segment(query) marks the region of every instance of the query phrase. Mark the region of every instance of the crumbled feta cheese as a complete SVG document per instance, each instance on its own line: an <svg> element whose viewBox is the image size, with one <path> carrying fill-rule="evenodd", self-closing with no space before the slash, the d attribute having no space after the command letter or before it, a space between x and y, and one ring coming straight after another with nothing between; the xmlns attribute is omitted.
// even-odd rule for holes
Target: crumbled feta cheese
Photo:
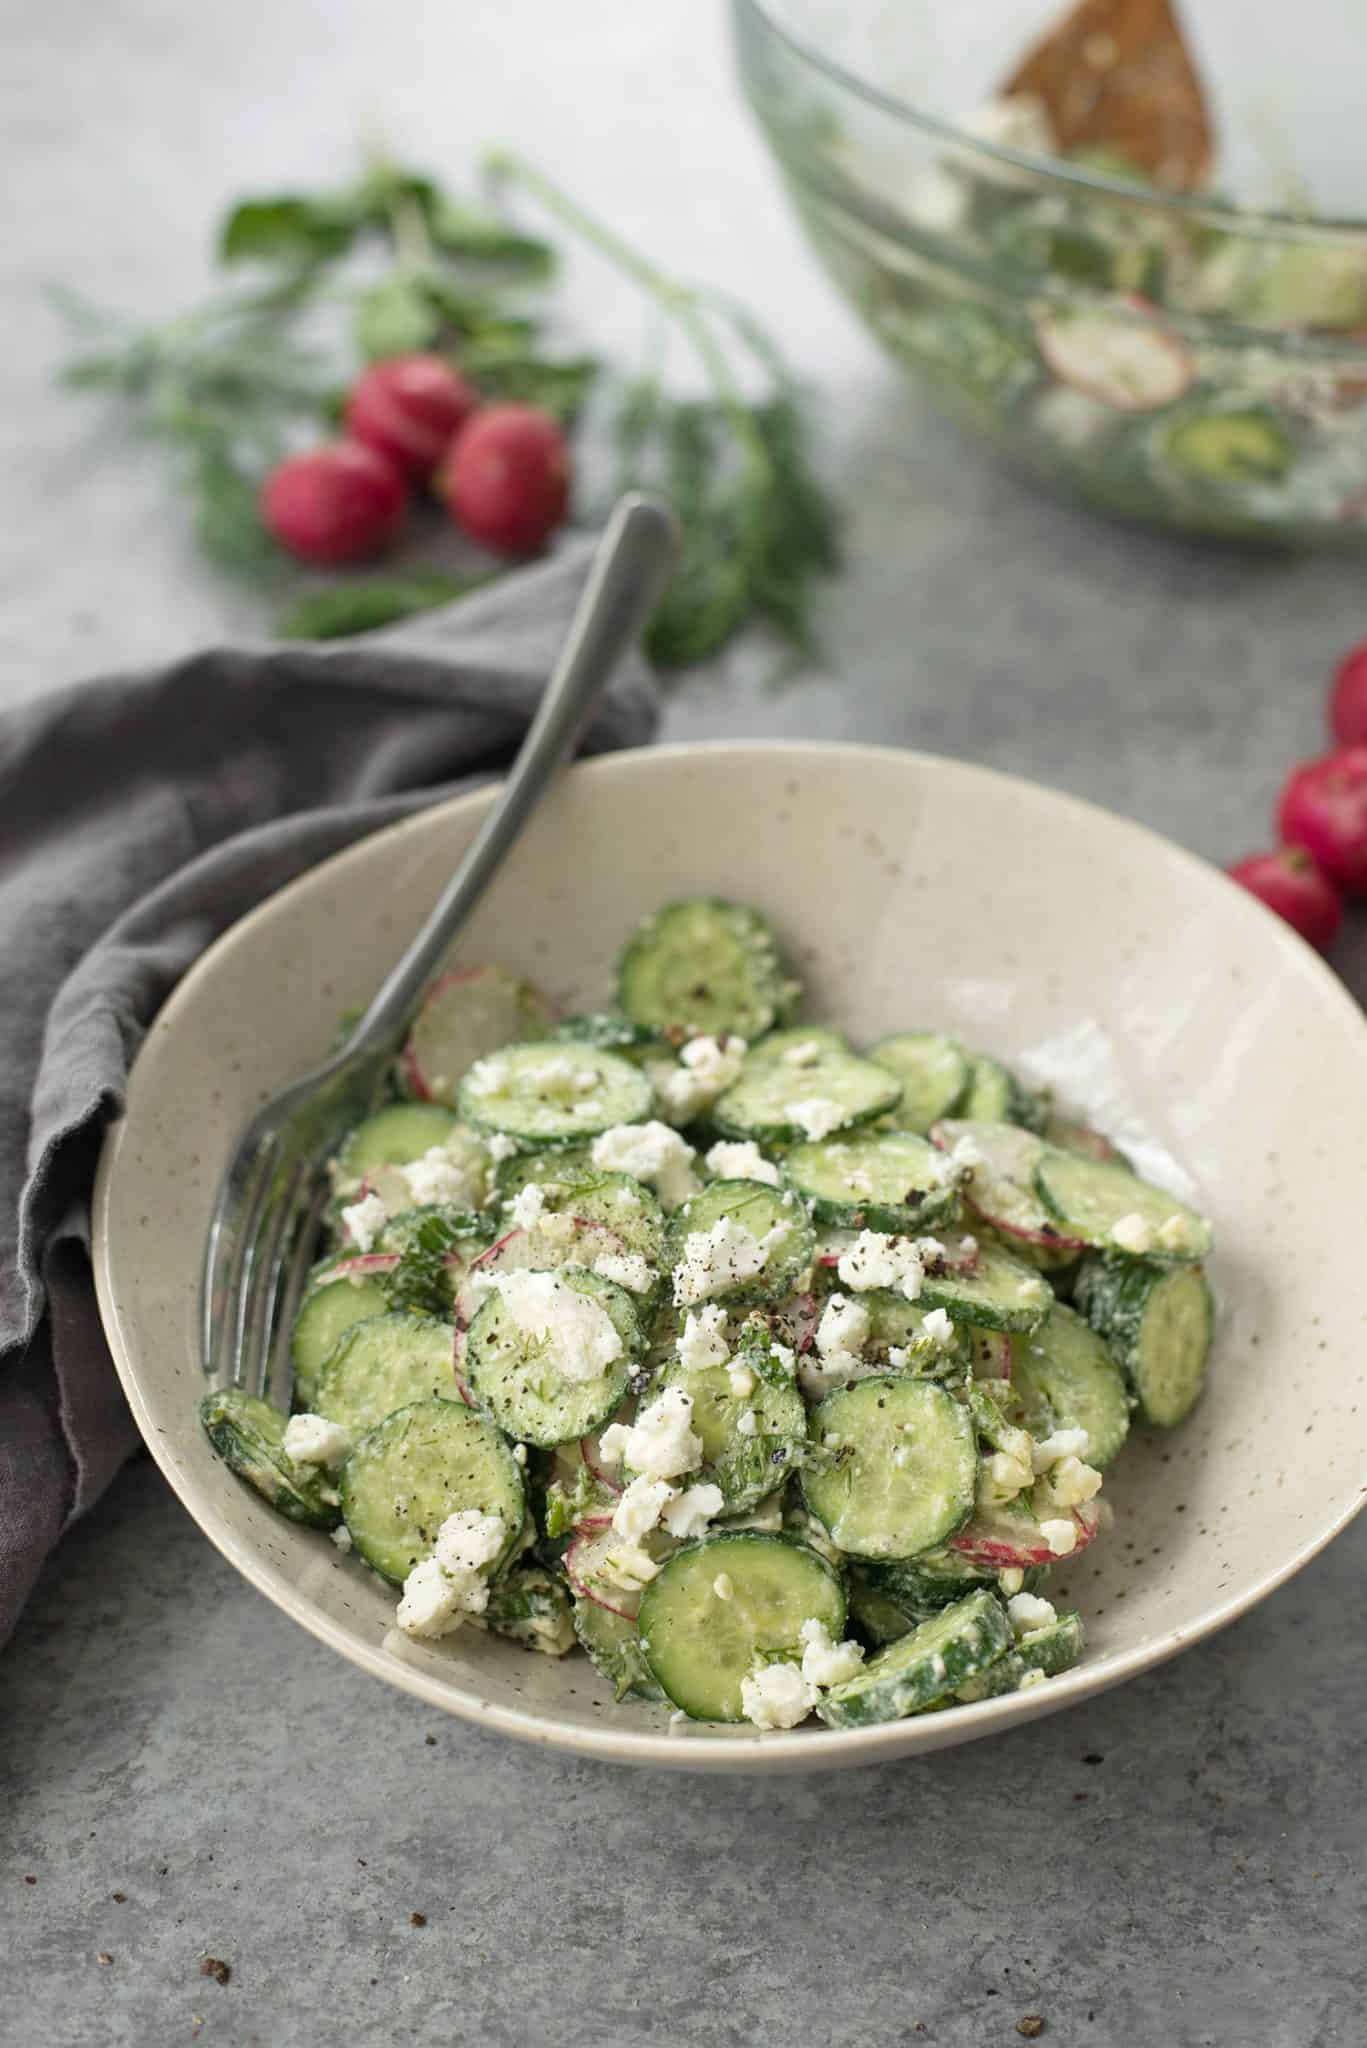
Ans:
<svg viewBox="0 0 1367 2048"><path fill-rule="evenodd" d="M1018 1592L1008 1600L1007 1609L1013 1632L1017 1640L1022 1640L1056 1623L1057 1615L1054 1606L1046 1599L1027 1592Z"/></svg>
<svg viewBox="0 0 1367 2048"><path fill-rule="evenodd" d="M894 1372L901 1372L905 1370L908 1364L910 1356L910 1347L888 1346L888 1363Z"/></svg>
<svg viewBox="0 0 1367 2048"><path fill-rule="evenodd" d="M956 1327L944 1308L936 1308L925 1315L922 1324L922 1335L939 1347L952 1347L957 1341Z"/></svg>
<svg viewBox="0 0 1367 2048"><path fill-rule="evenodd" d="M677 1497L677 1491L664 1479L639 1476L631 1481L618 1500L612 1516L612 1528L634 1545L658 1524L665 1506Z"/></svg>
<svg viewBox="0 0 1367 2048"><path fill-rule="evenodd" d="M480 1096L496 1093L506 1086L510 1076L510 1069L507 1061L497 1056L477 1060L471 1067L463 1085L470 1093Z"/></svg>
<svg viewBox="0 0 1367 2048"><path fill-rule="evenodd" d="M353 1541L350 1531L342 1522L330 1532L332 1543L343 1553L349 1553L353 1546Z"/></svg>
<svg viewBox="0 0 1367 2048"><path fill-rule="evenodd" d="M738 1418L736 1426L738 1433L744 1437L752 1437L758 1433L758 1420L756 1412L751 1408L742 1412Z"/></svg>
<svg viewBox="0 0 1367 2048"><path fill-rule="evenodd" d="M806 1719L816 1702L816 1689L804 1676L796 1664L780 1662L760 1666L753 1676L742 1679L742 1705L745 1716L761 1730L790 1729Z"/></svg>
<svg viewBox="0 0 1367 2048"><path fill-rule="evenodd" d="M1009 1598L1020 1592L1023 1586L1024 1572L1020 1567L1008 1567L1000 1570L997 1575L999 1588L1003 1596Z"/></svg>
<svg viewBox="0 0 1367 2048"><path fill-rule="evenodd" d="M670 1386L637 1416L633 1424L614 1424L600 1434L602 1457L609 1462L624 1461L634 1472L654 1479L673 1479L695 1468L702 1461L702 1443L691 1427L694 1401L684 1390Z"/></svg>
<svg viewBox="0 0 1367 2048"><path fill-rule="evenodd" d="M867 1342L871 1331L871 1319L867 1306L837 1293L830 1297L817 1328L815 1340L817 1351L828 1360L846 1353L859 1353Z"/></svg>
<svg viewBox="0 0 1367 2048"><path fill-rule="evenodd" d="M747 1399L753 1394L756 1384L755 1375L750 1368L742 1364L732 1363L728 1369L728 1386L732 1397L741 1400Z"/></svg>
<svg viewBox="0 0 1367 2048"><path fill-rule="evenodd" d="M483 1173L471 1171L470 1165L455 1158L442 1145L428 1149L419 1159L399 1169L415 1205L443 1203L458 1206L477 1206L483 1195Z"/></svg>
<svg viewBox="0 0 1367 2048"><path fill-rule="evenodd" d="M1152 1227L1141 1215L1133 1212L1119 1218L1110 1230L1110 1240L1122 1250L1135 1256L1142 1256L1154 1250L1155 1239Z"/></svg>
<svg viewBox="0 0 1367 2048"><path fill-rule="evenodd" d="M597 1302L573 1289L557 1272L517 1269L497 1275L493 1281L512 1320L520 1332L548 1345L555 1371L571 1381L586 1382L604 1374L622 1354L622 1339L606 1310Z"/></svg>
<svg viewBox="0 0 1367 2048"><path fill-rule="evenodd" d="M1101 1488L1103 1477L1100 1471L1071 1454L1057 1461L1040 1481L1040 1494L1045 1505L1066 1510L1079 1506L1092 1499Z"/></svg>
<svg viewBox="0 0 1367 2048"><path fill-rule="evenodd" d="M977 1238L970 1234L963 1234L960 1239L959 1244L961 1258L965 1263L976 1259L979 1252L979 1246Z"/></svg>
<svg viewBox="0 0 1367 2048"><path fill-rule="evenodd" d="M935 1179L941 1187L964 1180L973 1169L984 1164L984 1155L972 1136L964 1135L948 1151L941 1153L931 1168Z"/></svg>
<svg viewBox="0 0 1367 2048"><path fill-rule="evenodd" d="M384 1202L377 1194L367 1193L354 1203L344 1207L341 1212L341 1221L348 1240L363 1254L369 1252L387 1220L387 1210Z"/></svg>
<svg viewBox="0 0 1367 2048"><path fill-rule="evenodd" d="M506 1546L508 1532L501 1517L471 1508L456 1511L445 1519L438 1530L433 1551L437 1561L448 1575L456 1577L462 1572L474 1572L497 1561Z"/></svg>
<svg viewBox="0 0 1367 2048"><path fill-rule="evenodd" d="M724 1505L724 1497L719 1487L711 1483L694 1484L680 1492L665 1505L660 1518L670 1535L682 1542L702 1537L713 1517L720 1513Z"/></svg>
<svg viewBox="0 0 1367 2048"><path fill-rule="evenodd" d="M1047 1682L1049 1674L1041 1668L1032 1668L1023 1673L1015 1688L1017 1692L1028 1690Z"/></svg>
<svg viewBox="0 0 1367 2048"><path fill-rule="evenodd" d="M638 1544L625 1540L605 1553L600 1567L605 1579L627 1591L639 1591L659 1573L660 1565Z"/></svg>
<svg viewBox="0 0 1367 2048"><path fill-rule="evenodd" d="M512 1222L518 1229L531 1230L541 1221L546 1205L545 1191L534 1182L528 1182L519 1192L509 1206L509 1215Z"/></svg>
<svg viewBox="0 0 1367 2048"><path fill-rule="evenodd" d="M752 1141L732 1142L722 1140L713 1145L706 1154L704 1162L708 1171L718 1178L751 1180L774 1186L781 1182L778 1167L764 1158L757 1144Z"/></svg>
<svg viewBox="0 0 1367 2048"><path fill-rule="evenodd" d="M496 1164L502 1163L516 1154L518 1150L517 1141L505 1133L495 1132L485 1139L485 1146L491 1160Z"/></svg>
<svg viewBox="0 0 1367 2048"><path fill-rule="evenodd" d="M979 1505L986 1507L1001 1505L1012 1499L1031 1483L1033 1472L1029 1435L1024 1431L1012 1433L1023 1439L1023 1446L1012 1442L1009 1448L996 1451L982 1460L978 1472L977 1498Z"/></svg>
<svg viewBox="0 0 1367 2048"><path fill-rule="evenodd" d="M556 1054L522 1070L521 1079L540 1095L563 1101L598 1087L598 1075L592 1067L577 1065L574 1057L567 1054Z"/></svg>
<svg viewBox="0 0 1367 2048"><path fill-rule="evenodd" d="M343 1427L314 1413L300 1413L290 1417L284 1432L283 1447L287 1456L296 1463L336 1469L345 1459L351 1450L351 1437Z"/></svg>
<svg viewBox="0 0 1367 2048"><path fill-rule="evenodd" d="M899 1292L906 1300L915 1300L920 1293L923 1277L922 1259L916 1245L909 1239L866 1230L840 1254L837 1270L840 1281L857 1291L884 1287Z"/></svg>
<svg viewBox="0 0 1367 2048"><path fill-rule="evenodd" d="M1179 1213L1175 1213L1164 1220L1157 1233L1157 1241L1160 1248L1171 1253L1178 1254L1200 1250L1204 1242L1204 1235L1199 1225L1192 1217Z"/></svg>
<svg viewBox="0 0 1367 2048"><path fill-rule="evenodd" d="M467 1611L461 1599L461 1589L443 1571L435 1556L423 1560L412 1569L405 1580L396 1616L397 1626L408 1634L422 1638L437 1638L458 1628L465 1619Z"/></svg>
<svg viewBox="0 0 1367 2048"><path fill-rule="evenodd" d="M746 1040L737 1036L728 1036L723 1043L718 1037L703 1035L692 1038L684 1044L679 1055L682 1064L711 1090L719 1093L732 1086L739 1077L748 1046Z"/></svg>
<svg viewBox="0 0 1367 2048"><path fill-rule="evenodd" d="M724 1602L729 1601L734 1597L734 1584L729 1574L725 1572L720 1572L714 1578L712 1590L716 1598Z"/></svg>
<svg viewBox="0 0 1367 2048"><path fill-rule="evenodd" d="M761 1240L729 1217L723 1215L707 1232L690 1232L685 1239L682 1259L672 1273L674 1305L684 1307L703 1301L720 1290L757 1276L763 1269L774 1246L788 1234L782 1225L776 1226Z"/></svg>
<svg viewBox="0 0 1367 2048"><path fill-rule="evenodd" d="M592 1270L630 1292L641 1294L649 1293L654 1283L653 1271L643 1255L624 1252L609 1251L598 1254L594 1259Z"/></svg>
<svg viewBox="0 0 1367 2048"><path fill-rule="evenodd" d="M715 1037L701 1036L688 1041L681 1050L678 1063L658 1061L648 1063L647 1074L666 1113L682 1124L693 1121L738 1079L747 1044L741 1037L727 1038L724 1043Z"/></svg>
<svg viewBox="0 0 1367 2048"><path fill-rule="evenodd" d="M1038 1475L1068 1457L1084 1458L1089 1445L1088 1432L1082 1428L1054 1430L1048 1437L1035 1441L1032 1454L1034 1470Z"/></svg>
<svg viewBox="0 0 1367 2048"><path fill-rule="evenodd" d="M801 1626L799 1637L804 1646L801 1669L803 1677L814 1687L827 1688L840 1684L855 1676L863 1662L864 1652L861 1645L851 1640L835 1644L826 1627L818 1618L808 1618Z"/></svg>
<svg viewBox="0 0 1367 2048"><path fill-rule="evenodd" d="M924 1236L915 1239L915 1247L924 1267L929 1267L946 1262L948 1258L947 1250L942 1241L932 1236Z"/></svg>
<svg viewBox="0 0 1367 2048"><path fill-rule="evenodd" d="M1077 1526L1074 1520L1070 1517L1047 1519L1040 1522L1040 1532L1044 1541L1055 1556L1067 1556L1075 1549L1077 1540Z"/></svg>
<svg viewBox="0 0 1367 2048"><path fill-rule="evenodd" d="M616 1125L597 1136L591 1147L592 1163L601 1170L623 1172L653 1187L665 1208L675 1208L698 1191L698 1183L691 1166L695 1151L670 1126L655 1119L639 1125Z"/></svg>
<svg viewBox="0 0 1367 2048"><path fill-rule="evenodd" d="M512 1457L519 1466L526 1467L528 1460L528 1451L525 1443L519 1442L513 1446Z"/></svg>
<svg viewBox="0 0 1367 2048"><path fill-rule="evenodd" d="M788 1109L789 1121L798 1125L809 1141L818 1142L849 1122L847 1111L839 1104L828 1098L810 1097L792 1103Z"/></svg>
<svg viewBox="0 0 1367 2048"><path fill-rule="evenodd" d="M710 1304L687 1313L683 1329L676 1342L677 1355L682 1366L687 1370L700 1370L725 1365L729 1356L728 1337L728 1317L725 1308L719 1305Z"/></svg>
<svg viewBox="0 0 1367 2048"><path fill-rule="evenodd" d="M783 1064L800 1069L806 1069L818 1064L822 1055L822 1046L818 1040L804 1040L786 1050L782 1056Z"/></svg>

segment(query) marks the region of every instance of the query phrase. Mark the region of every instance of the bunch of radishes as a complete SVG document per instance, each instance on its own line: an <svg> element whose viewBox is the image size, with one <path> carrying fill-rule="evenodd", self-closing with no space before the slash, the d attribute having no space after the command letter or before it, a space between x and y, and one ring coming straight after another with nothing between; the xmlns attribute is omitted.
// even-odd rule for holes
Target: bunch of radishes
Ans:
<svg viewBox="0 0 1367 2048"><path fill-rule="evenodd" d="M551 415L531 405L507 402L483 406L471 385L442 356L410 353L372 363L349 390L343 413L347 437L287 458L272 471L262 488L261 515L266 528L294 555L312 564L334 566L373 559L393 542L405 520L412 490L432 489L468 537L498 553L519 557L537 552L566 516L570 484L570 455L564 431Z"/></svg>
<svg viewBox="0 0 1367 2048"><path fill-rule="evenodd" d="M1347 652L1335 671L1329 698L1329 723L1337 746L1333 752L1295 766L1282 789L1276 820L1282 844L1277 851L1253 855L1233 865L1228 872L1323 953L1331 949L1343 920L1343 894L1367 897L1367 644L1366 640Z"/></svg>

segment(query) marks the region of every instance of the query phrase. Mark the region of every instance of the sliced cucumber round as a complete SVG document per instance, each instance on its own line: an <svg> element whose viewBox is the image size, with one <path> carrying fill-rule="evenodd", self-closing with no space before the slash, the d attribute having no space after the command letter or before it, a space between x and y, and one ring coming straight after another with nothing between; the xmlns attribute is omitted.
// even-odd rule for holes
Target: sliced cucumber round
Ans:
<svg viewBox="0 0 1367 2048"><path fill-rule="evenodd" d="M1176 1426L1190 1411L1201 1393L1213 1335L1214 1309L1210 1289L1201 1270L1188 1266L1163 1267L1137 1260L1102 1258L1088 1260L1080 1273L1075 1297L1080 1311L1103 1340L1132 1385L1145 1419L1162 1427Z"/></svg>
<svg viewBox="0 0 1367 2048"><path fill-rule="evenodd" d="M739 1079L719 1097L710 1114L713 1125L722 1135L773 1145L816 1141L874 1120L897 1106L902 1086L888 1070L856 1055L832 1035L794 1030L774 1035L745 1056ZM794 1057L806 1049L815 1055L800 1064Z"/></svg>
<svg viewBox="0 0 1367 2048"><path fill-rule="evenodd" d="M507 1529L509 1553L520 1535L526 1510L522 1476L507 1444L489 1421L460 1403L437 1399L420 1401L390 1415L356 1444L341 1473L342 1513L355 1548L364 1561L391 1583L401 1584L416 1564L431 1554L442 1523L452 1514L468 1508L500 1517Z"/></svg>
<svg viewBox="0 0 1367 2048"><path fill-rule="evenodd" d="M1044 1204L1060 1222L1066 1234L1094 1247L1168 1261L1198 1262L1210 1253L1213 1234L1208 1220L1170 1194L1146 1182L1121 1165L1046 1149L1035 1170L1035 1185Z"/></svg>
<svg viewBox="0 0 1367 2048"><path fill-rule="evenodd" d="M838 1574L811 1549L780 1536L744 1532L705 1539L676 1551L642 1593L638 1621L640 1641L651 1672L673 1704L694 1719L728 1722L743 1720L742 1685L761 1663L799 1655L803 1622L818 1619L835 1640L843 1635L846 1605Z"/></svg>
<svg viewBox="0 0 1367 2048"><path fill-rule="evenodd" d="M564 1266L554 1273L539 1272L533 1277L549 1282L547 1320L542 1330L527 1327L518 1317L511 1286L491 1293L476 1313L465 1338L462 1366L474 1394L510 1436L544 1447L577 1440L607 1421L619 1404L645 1348L632 1298L623 1289L584 1267ZM575 1322L609 1326L617 1345L615 1355L598 1370L584 1371L583 1356L573 1334Z"/></svg>
<svg viewBox="0 0 1367 2048"><path fill-rule="evenodd" d="M869 1660L854 1677L831 1689L818 1703L819 1717L831 1727L860 1727L892 1721L920 1712L989 1669L1011 1646L1011 1628L1001 1601L988 1590L978 1590L917 1625L911 1632Z"/></svg>
<svg viewBox="0 0 1367 2048"><path fill-rule="evenodd" d="M802 1472L803 1497L842 1551L864 1558L910 1557L944 1542L973 1512L978 1459L974 1429L967 1410L934 1382L905 1375L866 1378L829 1394L814 1411L808 1427L818 1452Z"/></svg>
<svg viewBox="0 0 1367 2048"><path fill-rule="evenodd" d="M358 1323L384 1314L388 1306L388 1292L378 1279L359 1277L354 1281L346 1278L334 1279L314 1288L301 1304L290 1336L294 1404L301 1409L312 1409L322 1366L343 1336Z"/></svg>
<svg viewBox="0 0 1367 2048"><path fill-rule="evenodd" d="M668 1056L671 1049L669 1043L650 1030L639 1025L620 1011L602 1011L574 1015L564 1020L552 1034L559 1041L572 1044L586 1044L617 1052L637 1062L653 1057Z"/></svg>
<svg viewBox="0 0 1367 2048"><path fill-rule="evenodd" d="M885 1037L869 1048L866 1057L888 1070L901 1084L902 1096L891 1117L896 1127L924 1135L940 1119L953 1115L970 1085L970 1064L967 1056L956 1042L936 1032L906 1032Z"/></svg>
<svg viewBox="0 0 1367 2048"><path fill-rule="evenodd" d="M283 1449L288 1417L265 1401L233 1387L210 1393L200 1402L200 1420L216 1451L237 1475L250 1485L270 1506L287 1519L317 1528L333 1528L341 1518L336 1488L327 1472L294 1463Z"/></svg>
<svg viewBox="0 0 1367 2048"><path fill-rule="evenodd" d="M400 1062L400 1071L410 1094L453 1107L458 1103L460 1084L474 1062L509 1044L547 1038L554 1023L554 1010L535 988L496 965L455 970L441 977L428 992L414 1022Z"/></svg>
<svg viewBox="0 0 1367 2048"><path fill-rule="evenodd" d="M1020 1641L1000 1659L956 1689L955 1700L960 1703L971 1703L1018 1690L1031 1672L1052 1676L1076 1664L1082 1654L1084 1633L1080 1616L1075 1611L1064 1611L1052 1622Z"/></svg>
<svg viewBox="0 0 1367 2048"><path fill-rule="evenodd" d="M1104 1342L1080 1315L1058 1302L1038 1331L1012 1339L1011 1399L1024 1427L1039 1439L1058 1429L1085 1429L1088 1440L1086 1462L1099 1470L1121 1449L1129 1430L1130 1405L1123 1375Z"/></svg>
<svg viewBox="0 0 1367 2048"><path fill-rule="evenodd" d="M908 1350L912 1355L905 1369L917 1376L935 1376L964 1370L970 1359L970 1342L966 1330L956 1327L952 1344L930 1343L924 1336L924 1322L933 1305L922 1300L912 1303L891 1290L878 1289L861 1292L856 1299L869 1315L870 1331L864 1353L885 1360L890 1349ZM885 1361L882 1370L891 1370Z"/></svg>
<svg viewBox="0 0 1367 2048"><path fill-rule="evenodd" d="M790 976L769 923L754 909L713 897L698 897L672 903L642 922L621 956L618 972L619 1006L634 1023L650 1032L673 1037L737 1035L753 1042L791 1011L800 995L799 984Z"/></svg>
<svg viewBox="0 0 1367 2048"><path fill-rule="evenodd" d="M688 1477L717 1485L723 1496L723 1512L738 1513L753 1508L798 1465L807 1440L806 1411L795 1382L752 1372L753 1390L744 1396L734 1392L728 1365L686 1368L677 1361L664 1372L662 1385L679 1387L693 1399L691 1426L703 1446L703 1469Z"/></svg>
<svg viewBox="0 0 1367 2048"><path fill-rule="evenodd" d="M544 1192L544 1214L571 1215L581 1221L601 1226L621 1241L622 1250L645 1259L654 1269L663 1263L666 1228L664 1214L655 1193L628 1174L581 1167L558 1174L551 1163L555 1155L540 1154L527 1161L508 1162L522 1169L533 1162L538 1170L510 1175L508 1201L526 1185L535 1184Z"/></svg>
<svg viewBox="0 0 1367 2048"><path fill-rule="evenodd" d="M749 1180L720 1180L712 1183L672 1214L667 1235L664 1261L673 1273L674 1306L686 1308L711 1299L738 1306L779 1300L793 1291L810 1268L815 1251L815 1235L803 1205L794 1193ZM704 1256L699 1244L724 1223L745 1234L763 1253L762 1263L743 1273L738 1266L753 1264L742 1241L735 1268L728 1268L724 1258Z"/></svg>
<svg viewBox="0 0 1367 2048"><path fill-rule="evenodd" d="M589 1045L569 1047L551 1040L507 1047L474 1065L461 1085L462 1114L479 1129L500 1132L528 1146L577 1145L615 1125L635 1123L649 1117L653 1099L650 1084L637 1068L618 1054Z"/></svg>
<svg viewBox="0 0 1367 2048"><path fill-rule="evenodd" d="M576 1595L573 1601L573 1624L576 1637L597 1670L612 1686L615 1699L620 1700L629 1694L660 1702L666 1697L651 1673L640 1644L636 1620L584 1596Z"/></svg>
<svg viewBox="0 0 1367 2048"><path fill-rule="evenodd" d="M798 1144L786 1155L783 1168L791 1184L808 1200L815 1220L828 1226L898 1233L921 1228L953 1214L958 1206L957 1187L943 1178L944 1159L940 1152L913 1131L861 1131L842 1138Z"/></svg>
<svg viewBox="0 0 1367 2048"><path fill-rule="evenodd" d="M924 1308L942 1307L955 1322L1000 1330L1030 1331L1044 1322L1053 1304L1051 1289L1038 1273L991 1241L976 1240L976 1251L966 1245L964 1232L943 1230L937 1235L945 1250L945 1257L927 1262L918 1299Z"/></svg>
<svg viewBox="0 0 1367 2048"><path fill-rule="evenodd" d="M412 1164L433 1148L445 1146L462 1128L454 1109L431 1103L395 1103L373 1113L354 1128L336 1157L336 1177L339 1185L357 1185L381 1167Z"/></svg>
<svg viewBox="0 0 1367 2048"><path fill-rule="evenodd" d="M354 1325L330 1353L318 1378L314 1411L343 1427L355 1439L369 1431L393 1411L427 1399L460 1400L454 1373L454 1333L449 1323L396 1310Z"/></svg>

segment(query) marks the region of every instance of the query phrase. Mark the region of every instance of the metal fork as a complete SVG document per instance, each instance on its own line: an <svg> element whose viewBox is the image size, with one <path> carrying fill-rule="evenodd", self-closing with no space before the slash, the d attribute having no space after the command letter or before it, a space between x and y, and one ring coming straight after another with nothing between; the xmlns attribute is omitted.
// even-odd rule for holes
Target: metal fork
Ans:
<svg viewBox="0 0 1367 2048"><path fill-rule="evenodd" d="M219 1188L205 1251L201 1297L203 1366L214 1386L235 1385L288 1406L290 1375L288 1335L328 1195L325 1165L348 1127L373 1106L412 1011L443 953L480 899L561 765L572 752L607 681L661 595L677 556L678 528L668 505L643 493L621 498L609 520L567 638L502 793L430 914L338 1052L270 1099L243 1131Z"/></svg>

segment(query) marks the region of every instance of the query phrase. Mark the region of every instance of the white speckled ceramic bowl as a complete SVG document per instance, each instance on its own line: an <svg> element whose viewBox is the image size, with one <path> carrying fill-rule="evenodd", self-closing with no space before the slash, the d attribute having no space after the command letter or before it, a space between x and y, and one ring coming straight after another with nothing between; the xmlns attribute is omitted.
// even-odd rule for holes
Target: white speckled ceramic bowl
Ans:
<svg viewBox="0 0 1367 2048"><path fill-rule="evenodd" d="M674 894L708 890L749 898L772 915L808 980L812 1014L840 1021L859 1040L911 1025L940 1025L1015 1061L1196 1194L1217 1221L1220 1333L1208 1393L1187 1425L1167 1437L1137 1431L1106 1483L1118 1513L1113 1531L1055 1577L1086 1618L1089 1648L1080 1667L1026 1693L864 1731L671 1728L666 1710L613 1701L582 1657L548 1661L471 1631L435 1644L408 1644L392 1631L394 1595L323 1537L278 1519L214 1456L198 1424L197 1286L206 1224L217 1179L240 1126L261 1098L320 1057L342 1009L367 997L447 876L489 804L486 792L458 799L366 840L275 895L210 949L158 1018L134 1067L127 1116L108 1135L96 1191L96 1271L103 1315L127 1394L153 1455L204 1532L249 1579L303 1625L368 1671L490 1729L616 1761L719 1770L812 1768L874 1761L969 1739L1047 1713L1150 1667L1241 1614L1310 1559L1361 1506L1367 1469L1367 1407L1358 1372L1367 1332L1367 1026L1341 985L1287 929L1209 867L1131 823L1001 774L905 752L813 744L732 744L623 753L576 768L543 810L469 931L464 957L502 959L572 1005L602 1002L620 941L640 916Z"/></svg>

